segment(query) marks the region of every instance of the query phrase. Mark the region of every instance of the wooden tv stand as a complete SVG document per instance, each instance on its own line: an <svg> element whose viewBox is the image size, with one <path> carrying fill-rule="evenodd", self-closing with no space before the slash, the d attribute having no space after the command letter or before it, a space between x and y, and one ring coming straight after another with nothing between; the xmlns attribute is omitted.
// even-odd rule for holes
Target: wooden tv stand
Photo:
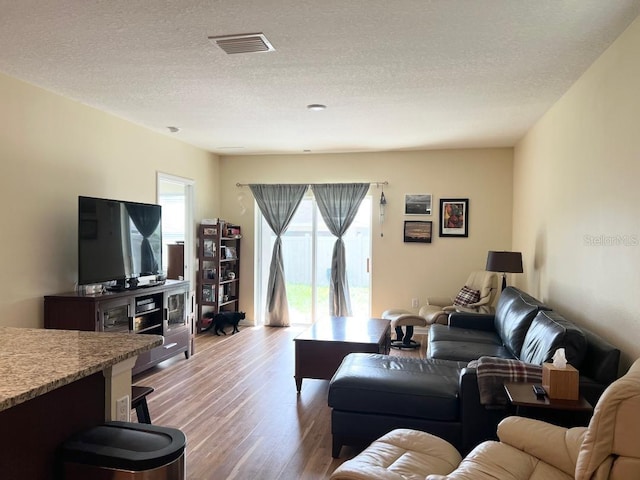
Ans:
<svg viewBox="0 0 640 480"><path fill-rule="evenodd" d="M72 292L44 297L44 328L136 334L148 334L163 335L164 344L139 355L132 372L135 375L175 355L183 352L187 359L191 355L193 332L189 304L189 281L167 280L164 285L118 291L109 291L98 294L85 294L81 292Z"/></svg>

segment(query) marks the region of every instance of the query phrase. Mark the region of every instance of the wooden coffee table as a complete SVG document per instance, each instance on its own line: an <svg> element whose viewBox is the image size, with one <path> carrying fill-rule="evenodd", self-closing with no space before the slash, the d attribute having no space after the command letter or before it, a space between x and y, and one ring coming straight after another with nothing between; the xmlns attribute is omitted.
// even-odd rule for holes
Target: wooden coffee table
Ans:
<svg viewBox="0 0 640 480"><path fill-rule="evenodd" d="M294 339L295 345L295 379L297 391L300 392L303 378L330 380L347 354L356 352L388 354L391 340L390 331L390 321L375 318L339 317L331 317L318 321L312 326Z"/></svg>

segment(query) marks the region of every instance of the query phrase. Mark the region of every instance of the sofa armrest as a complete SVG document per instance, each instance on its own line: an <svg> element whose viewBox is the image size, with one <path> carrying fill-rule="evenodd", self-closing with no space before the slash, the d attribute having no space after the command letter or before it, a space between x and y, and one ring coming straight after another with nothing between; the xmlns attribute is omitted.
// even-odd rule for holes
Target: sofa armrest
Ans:
<svg viewBox="0 0 640 480"><path fill-rule="evenodd" d="M453 305L453 299L449 297L428 297L426 300L427 305L439 306L442 307L449 306Z"/></svg>
<svg viewBox="0 0 640 480"><path fill-rule="evenodd" d="M449 316L449 326L452 327L491 331L495 331L494 321L495 315L487 314L452 312Z"/></svg>
<svg viewBox="0 0 640 480"><path fill-rule="evenodd" d="M485 440L496 439L496 428L499 422L510 413L507 406L494 406L487 408L481 404L477 376L477 369L468 367L461 370L459 381L459 391L460 419L462 427L462 438L461 453L467 453L478 444Z"/></svg>
<svg viewBox="0 0 640 480"><path fill-rule="evenodd" d="M495 315L495 308L487 305L482 306L476 307L470 308L472 307L458 306L444 307L443 309L444 311L464 313L473 314L480 314Z"/></svg>
<svg viewBox="0 0 640 480"><path fill-rule="evenodd" d="M572 476L574 476L577 459L586 430L585 426L568 429L540 421L521 417L506 417L498 426L497 432L500 441L527 453L555 467Z"/></svg>
<svg viewBox="0 0 640 480"><path fill-rule="evenodd" d="M587 376L606 387L618 378L619 374L619 368L620 350L615 347L601 337L586 328L580 327L587 339L587 351L584 359L579 369L582 374Z"/></svg>

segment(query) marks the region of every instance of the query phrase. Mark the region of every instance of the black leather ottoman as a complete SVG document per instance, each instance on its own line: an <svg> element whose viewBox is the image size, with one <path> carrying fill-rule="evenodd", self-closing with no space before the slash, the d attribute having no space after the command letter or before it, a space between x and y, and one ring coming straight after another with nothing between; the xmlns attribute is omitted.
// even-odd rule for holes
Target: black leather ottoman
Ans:
<svg viewBox="0 0 640 480"><path fill-rule="evenodd" d="M455 446L461 445L461 425L459 417L459 386L460 372L468 363L443 360L425 360L376 354L355 353L346 356L330 383L328 403L332 410L333 456L338 458L342 445L369 442L395 428L411 428L425 431L440 436Z"/></svg>

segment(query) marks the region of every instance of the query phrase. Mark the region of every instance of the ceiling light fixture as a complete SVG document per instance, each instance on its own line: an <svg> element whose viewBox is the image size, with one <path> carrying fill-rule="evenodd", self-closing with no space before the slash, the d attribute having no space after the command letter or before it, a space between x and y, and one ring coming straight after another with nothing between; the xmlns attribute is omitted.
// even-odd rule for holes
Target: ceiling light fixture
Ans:
<svg viewBox="0 0 640 480"><path fill-rule="evenodd" d="M326 105L320 104L308 104L306 108L313 111L319 111L324 110L328 107Z"/></svg>
<svg viewBox="0 0 640 480"><path fill-rule="evenodd" d="M172 133L176 133L180 131L180 128L173 126L168 126L167 129Z"/></svg>

